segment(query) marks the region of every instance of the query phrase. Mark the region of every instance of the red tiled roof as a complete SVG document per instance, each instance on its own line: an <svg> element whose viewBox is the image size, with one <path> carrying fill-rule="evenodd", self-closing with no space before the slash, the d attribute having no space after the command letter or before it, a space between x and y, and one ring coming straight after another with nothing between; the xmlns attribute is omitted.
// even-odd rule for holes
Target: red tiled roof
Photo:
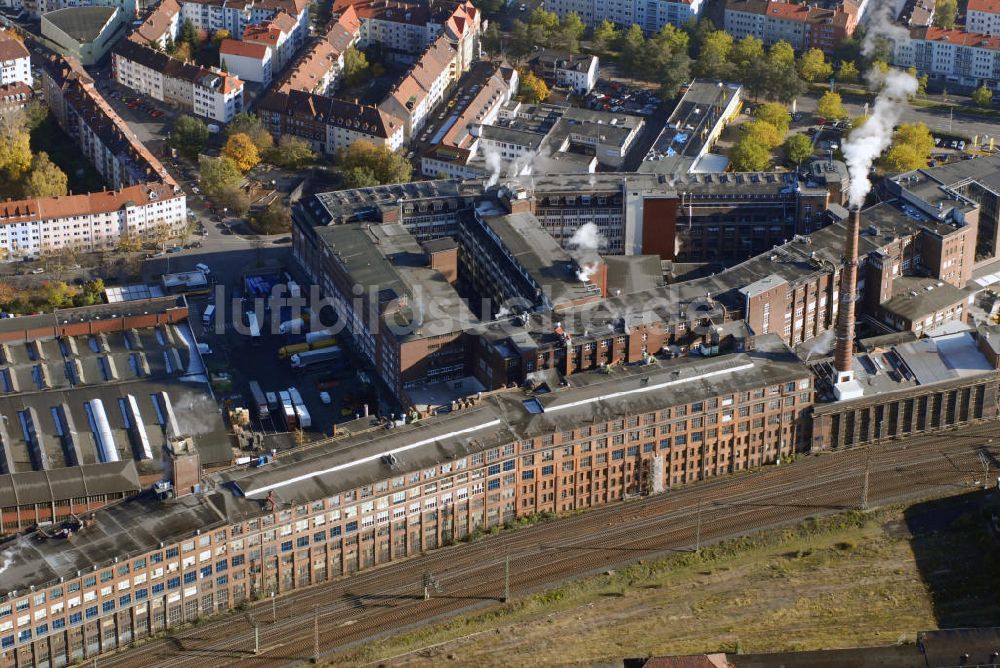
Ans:
<svg viewBox="0 0 1000 668"><path fill-rule="evenodd" d="M5 61L26 58L30 55L26 47L18 40L9 36L5 32L0 32L0 60Z"/></svg>
<svg viewBox="0 0 1000 668"><path fill-rule="evenodd" d="M967 11L977 11L989 13L996 13L1000 14L1000 0L968 0Z"/></svg>
<svg viewBox="0 0 1000 668"><path fill-rule="evenodd" d="M992 36L976 33L971 33L956 29L947 30L931 26L929 27L916 29L913 34L919 39L923 39L927 41L944 42L962 46L982 48L992 50L1000 50L1000 36Z"/></svg>
<svg viewBox="0 0 1000 668"><path fill-rule="evenodd" d="M232 39L224 39L221 43L219 49L220 55L228 55L245 57L263 61L267 56L269 50L269 46L256 42L245 42Z"/></svg>
<svg viewBox="0 0 1000 668"><path fill-rule="evenodd" d="M44 198L38 198L0 203L0 225L35 220L44 220L91 214L108 213L119 210L128 205L144 205L157 200L165 200L174 197L173 189L163 184L148 184L128 187L118 191L105 191L86 194Z"/></svg>

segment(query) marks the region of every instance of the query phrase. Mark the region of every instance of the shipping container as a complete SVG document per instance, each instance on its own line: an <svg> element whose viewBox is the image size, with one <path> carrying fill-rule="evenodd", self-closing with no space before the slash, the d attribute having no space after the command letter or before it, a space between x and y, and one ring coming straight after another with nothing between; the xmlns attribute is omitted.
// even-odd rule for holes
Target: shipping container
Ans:
<svg viewBox="0 0 1000 668"><path fill-rule="evenodd" d="M263 417L267 416L269 412L268 403L264 393L261 387L257 381L251 379L249 386L253 403L257 410L259 416Z"/></svg>

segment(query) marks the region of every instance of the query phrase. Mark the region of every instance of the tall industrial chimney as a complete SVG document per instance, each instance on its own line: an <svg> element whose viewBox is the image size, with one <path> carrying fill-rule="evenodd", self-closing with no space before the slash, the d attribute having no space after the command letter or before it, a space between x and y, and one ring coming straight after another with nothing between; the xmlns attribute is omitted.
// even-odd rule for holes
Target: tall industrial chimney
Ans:
<svg viewBox="0 0 1000 668"><path fill-rule="evenodd" d="M853 369L853 344L855 328L855 309L858 267L858 252L861 223L860 207L854 206L850 212L847 228L847 235L841 277L838 316L836 327L836 343L834 365L836 376L834 383L834 391L838 400L858 398L864 393L860 385L854 378Z"/></svg>

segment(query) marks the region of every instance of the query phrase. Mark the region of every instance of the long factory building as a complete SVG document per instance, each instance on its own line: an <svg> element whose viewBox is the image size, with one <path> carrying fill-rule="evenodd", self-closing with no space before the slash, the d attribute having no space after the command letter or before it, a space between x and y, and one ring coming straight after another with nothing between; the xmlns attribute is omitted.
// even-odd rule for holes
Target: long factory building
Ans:
<svg viewBox="0 0 1000 668"><path fill-rule="evenodd" d="M892 198L856 216L828 202L814 230L714 274L667 283L669 261L651 248L593 259L549 231L541 201L568 217L587 208L549 198L537 177L532 192L513 183L485 196L482 182L428 182L327 194L308 199L295 215L295 257L328 297L354 280L391 281L378 297L379 314L414 327L394 341L359 327L350 333L384 381L405 399L409 383L456 365L486 381L487 390L445 413L390 427L351 422L333 439L284 455L269 467L204 475L191 439L167 437L163 447L164 482L56 530L21 536L0 545L6 567L0 592L0 648L6 665L64 665L93 657L185 621L233 608L247 598L304 587L436 547L475 531L538 512L568 512L772 463L795 452L845 447L996 418L1000 330L960 326L984 193L966 196L927 169L888 184ZM834 330L847 235L858 232L858 312L895 333L836 360L803 361L790 347ZM408 290L429 280L454 309L468 309L455 287L463 281L496 299L515 296L529 304L514 318L462 311L469 330L429 331ZM847 368L859 391L846 400L835 387ZM619 202L606 208L619 210L634 190L615 174ZM425 356L408 357L412 337L427 339ZM497 281L494 272L516 272L517 280ZM654 175L651 192L669 190ZM435 347L437 336L452 337L453 344Z"/></svg>

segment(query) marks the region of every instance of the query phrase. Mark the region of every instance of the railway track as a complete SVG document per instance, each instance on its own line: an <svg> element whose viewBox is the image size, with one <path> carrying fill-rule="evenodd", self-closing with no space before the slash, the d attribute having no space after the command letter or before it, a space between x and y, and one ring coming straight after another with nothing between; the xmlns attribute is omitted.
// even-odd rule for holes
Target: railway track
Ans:
<svg viewBox="0 0 1000 668"><path fill-rule="evenodd" d="M720 478L640 500L595 508L577 515L464 544L437 550L283 596L276 621L272 621L270 600L256 604L246 613L227 615L101 659L101 665L125 668L153 665L168 667L245 665L250 666L285 666L312 658L314 618L318 617L320 644L325 657L337 654L358 644L462 612L498 604L502 597L505 559L510 557L512 595L519 596L572 579L671 552L693 549L697 540L705 544L860 506L867 469L867 501L871 507L969 486L983 470L977 453L985 447L995 457L1000 455L1000 425L981 424L942 434L888 442L874 448L810 456L795 464ZM425 572L434 572L445 592L424 602L420 583ZM253 618L259 621L261 654L254 655Z"/></svg>

